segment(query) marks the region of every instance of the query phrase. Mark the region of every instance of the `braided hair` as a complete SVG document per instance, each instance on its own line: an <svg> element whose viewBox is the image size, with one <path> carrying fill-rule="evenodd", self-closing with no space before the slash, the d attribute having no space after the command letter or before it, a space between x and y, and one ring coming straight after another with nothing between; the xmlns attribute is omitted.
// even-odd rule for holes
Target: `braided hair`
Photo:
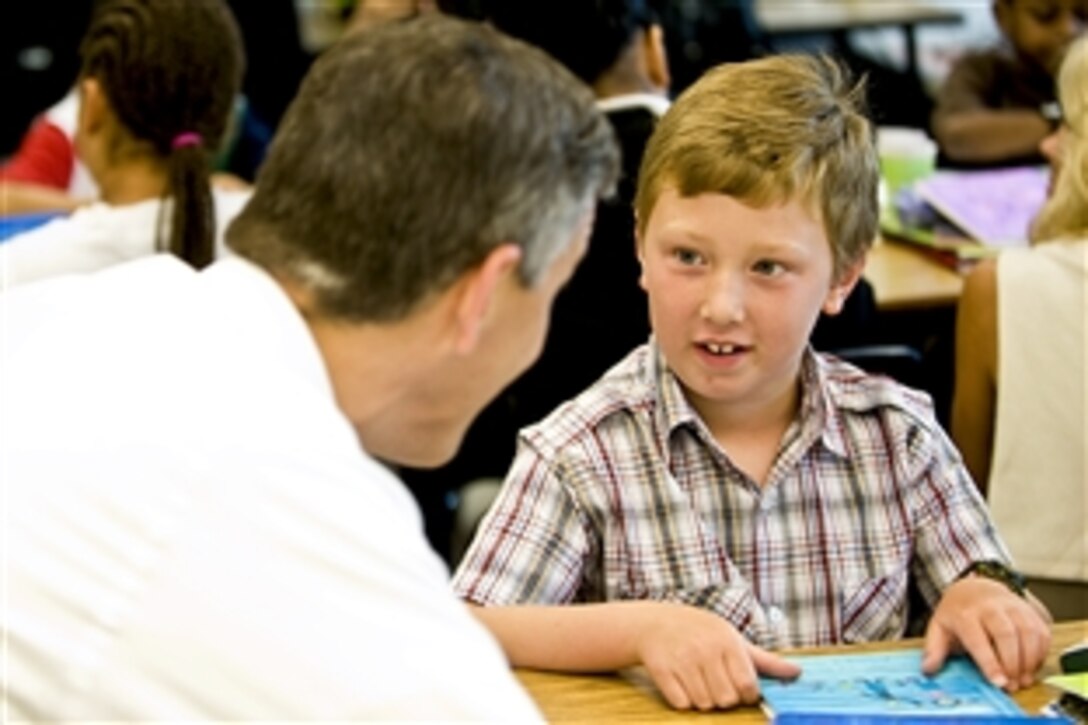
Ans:
<svg viewBox="0 0 1088 725"><path fill-rule="evenodd" d="M96 78L117 118L131 136L164 162L169 172L163 199L172 198L173 208L168 239L156 238L157 249L170 251L199 269L214 259L214 210L209 179L212 158L225 132L242 76L245 57L236 21L223 0L101 0L80 48L82 60L81 78Z"/></svg>

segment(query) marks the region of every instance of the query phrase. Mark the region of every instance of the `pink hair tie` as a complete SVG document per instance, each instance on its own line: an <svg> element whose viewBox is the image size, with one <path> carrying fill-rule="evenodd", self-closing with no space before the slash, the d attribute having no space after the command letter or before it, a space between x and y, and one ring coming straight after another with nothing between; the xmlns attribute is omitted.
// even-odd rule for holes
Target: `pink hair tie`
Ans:
<svg viewBox="0 0 1088 725"><path fill-rule="evenodd" d="M190 146L199 146L202 142L202 138L199 133L191 132L182 132L175 136L171 143L172 149L177 149Z"/></svg>

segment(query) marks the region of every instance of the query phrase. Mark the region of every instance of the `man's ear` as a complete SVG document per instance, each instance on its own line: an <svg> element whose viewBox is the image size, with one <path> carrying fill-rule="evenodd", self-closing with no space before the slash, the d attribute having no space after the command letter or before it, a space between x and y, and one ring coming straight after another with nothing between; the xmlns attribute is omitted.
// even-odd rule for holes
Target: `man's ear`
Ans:
<svg viewBox="0 0 1088 725"><path fill-rule="evenodd" d="M454 345L456 351L462 354L470 353L478 343L482 328L491 314L503 284L517 275L522 256L521 247L508 242L493 249L479 265L463 275L461 283L456 285L458 297L454 308L456 325Z"/></svg>
<svg viewBox="0 0 1088 725"><path fill-rule="evenodd" d="M664 32L662 26L658 24L651 24L643 35L645 63L648 75L652 83L663 92L667 92L671 83L671 78L664 41Z"/></svg>
<svg viewBox="0 0 1088 725"><path fill-rule="evenodd" d="M836 315L841 311L847 298L860 279L865 265L866 258L864 254L860 259L854 262L841 273L831 287L825 299L822 310L825 314Z"/></svg>

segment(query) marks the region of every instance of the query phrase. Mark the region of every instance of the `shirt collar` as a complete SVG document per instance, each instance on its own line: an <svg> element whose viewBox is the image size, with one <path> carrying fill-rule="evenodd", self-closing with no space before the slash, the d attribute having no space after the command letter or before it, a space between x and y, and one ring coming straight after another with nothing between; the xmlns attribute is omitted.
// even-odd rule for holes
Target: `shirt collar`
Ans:
<svg viewBox="0 0 1088 725"><path fill-rule="evenodd" d="M647 367L648 378L646 382L652 390L656 391L659 404L655 407L656 423L659 450L663 452L667 465L671 467L671 451L670 440L674 431L682 427L689 427L697 433L705 429L705 424L688 400L680 382L668 365L655 338L651 338L649 347L651 364Z"/></svg>
<svg viewBox="0 0 1088 725"><path fill-rule="evenodd" d="M829 380L825 361L809 347L803 354L800 374L802 394L799 418L800 424L799 436L806 442L806 448L817 440L830 451L841 457L850 457L843 431L843 421L829 394ZM659 403L656 407L658 444L668 460L671 456L669 441L674 431L683 426L689 426L698 431L705 430L706 426L688 400L678 379L669 367L655 338L650 340L650 365L646 367L647 382L652 390L656 390Z"/></svg>
<svg viewBox="0 0 1088 725"><path fill-rule="evenodd" d="M659 117L664 115L671 105L670 101L666 96L650 93L632 93L598 99L596 103L598 110L605 113L634 109L644 108Z"/></svg>
<svg viewBox="0 0 1088 725"><path fill-rule="evenodd" d="M247 335L247 344L264 346L284 365L291 367L332 399L335 395L327 367L311 331L299 311L282 288L267 271L244 258L230 254L218 260L203 271L202 275L212 294L213 298L224 314L233 313L238 320L239 335Z"/></svg>
<svg viewBox="0 0 1088 725"><path fill-rule="evenodd" d="M819 440L830 451L844 458L849 458L849 451L844 434L844 422L831 394L831 385L826 361L809 346L803 354L801 370L802 400L800 418L802 422L801 435L808 440Z"/></svg>

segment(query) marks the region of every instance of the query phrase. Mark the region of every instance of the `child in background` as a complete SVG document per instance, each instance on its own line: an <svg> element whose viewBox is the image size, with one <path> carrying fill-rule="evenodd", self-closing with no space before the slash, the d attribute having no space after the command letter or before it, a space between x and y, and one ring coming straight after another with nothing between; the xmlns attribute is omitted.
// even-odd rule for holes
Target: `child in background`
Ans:
<svg viewBox="0 0 1088 725"><path fill-rule="evenodd" d="M79 92L74 87L60 100L36 118L24 136L17 151L0 166L0 214L51 211L70 212L98 197L98 189L86 168L75 155L73 141L78 123L79 103Z"/></svg>
<svg viewBox="0 0 1088 725"><path fill-rule="evenodd" d="M966 280L958 311L953 434L976 481L985 492L1013 554L1058 619L1088 618L1088 489L1086 367L1088 304L1088 85L1088 38L1075 41L1061 70L1059 92L1065 119L1061 128L1044 142L1043 151L1052 162L1052 194L1030 230L1034 248L1007 250L996 260L981 263Z"/></svg>
<svg viewBox="0 0 1088 725"><path fill-rule="evenodd" d="M926 637L924 671L935 672L953 648L963 647L993 683L1013 690L1031 683L1047 652L1049 635L1046 611L1026 595L958 454L942 431L925 396L811 350L806 343L819 312L836 313L858 279L876 230L878 172L870 125L859 110L863 86L851 86L842 69L827 58L780 56L714 69L679 97L651 137L640 172L636 201L638 252L655 335L581 395L520 435L519 452L500 495L455 576L454 587L498 637L515 665L547 669L606 670L642 663L672 706L707 709L757 701L757 673L788 678L799 671L769 649L894 639L908 633L908 588L913 582L933 611Z"/></svg>
<svg viewBox="0 0 1088 725"><path fill-rule="evenodd" d="M79 106L73 145L99 188L100 201L10 240L0 250L5 282L10 285L61 273L90 271L159 250L170 251L199 268L212 261L226 225L248 199L248 193L211 191L210 162L227 128L243 72L243 53L239 33L230 11L221 0L108 0L98 8L81 46L82 68L78 83Z"/></svg>
<svg viewBox="0 0 1088 725"><path fill-rule="evenodd" d="M1088 0L994 0L993 13L1006 41L1001 47L966 55L955 65L939 91L932 125L943 154L949 161L964 164L1010 164L1039 161L1038 148L1040 143L1055 127L1059 117L1054 84L1063 54L1071 41L1083 33L1088 15Z"/></svg>

